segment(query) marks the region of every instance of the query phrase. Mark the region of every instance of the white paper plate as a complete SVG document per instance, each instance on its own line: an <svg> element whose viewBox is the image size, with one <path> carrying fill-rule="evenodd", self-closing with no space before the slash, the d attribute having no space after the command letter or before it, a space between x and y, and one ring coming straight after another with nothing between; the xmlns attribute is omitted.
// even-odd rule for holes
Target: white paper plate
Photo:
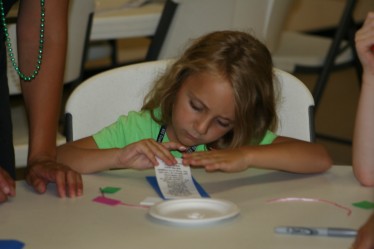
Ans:
<svg viewBox="0 0 374 249"><path fill-rule="evenodd" d="M179 199L164 201L156 204L149 209L149 215L157 219L173 223L182 224L205 224L220 221L231 218L239 214L239 208L234 203L224 200L215 199L207 198L195 198L191 199Z"/></svg>

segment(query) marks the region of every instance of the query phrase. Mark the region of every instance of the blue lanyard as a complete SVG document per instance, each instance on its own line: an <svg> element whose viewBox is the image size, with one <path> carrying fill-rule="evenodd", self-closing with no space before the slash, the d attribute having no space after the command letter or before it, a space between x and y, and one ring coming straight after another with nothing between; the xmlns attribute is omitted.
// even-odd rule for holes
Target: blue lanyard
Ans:
<svg viewBox="0 0 374 249"><path fill-rule="evenodd" d="M166 125L162 125L161 127L156 141L159 143L161 143L162 142L164 137L166 133ZM191 153L195 151L196 150L196 146L191 146L193 147L189 147L186 152L189 153Z"/></svg>

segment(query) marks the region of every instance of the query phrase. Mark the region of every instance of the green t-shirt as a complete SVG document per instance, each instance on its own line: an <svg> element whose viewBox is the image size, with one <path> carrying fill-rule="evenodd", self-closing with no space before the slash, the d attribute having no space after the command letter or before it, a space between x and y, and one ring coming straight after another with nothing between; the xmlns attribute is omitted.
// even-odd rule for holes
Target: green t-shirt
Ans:
<svg viewBox="0 0 374 249"><path fill-rule="evenodd" d="M152 138L156 140L161 127L158 123L153 120L149 111L144 111L140 112L130 111L127 116L124 115L120 116L116 122L104 128L97 133L93 135L93 137L99 149L122 148L130 144L145 139ZM276 137L274 133L268 131L260 143L262 145L271 144ZM205 145L198 145L195 151L206 151ZM177 151L172 151L173 156L177 157L181 157L181 153ZM162 142L168 142L170 141L166 133ZM155 113L156 116L160 115L160 110L156 108Z"/></svg>

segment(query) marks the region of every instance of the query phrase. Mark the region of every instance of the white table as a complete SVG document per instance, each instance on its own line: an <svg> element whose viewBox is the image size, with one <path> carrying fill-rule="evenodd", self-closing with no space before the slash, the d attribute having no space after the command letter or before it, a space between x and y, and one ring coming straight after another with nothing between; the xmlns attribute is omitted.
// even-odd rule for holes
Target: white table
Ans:
<svg viewBox="0 0 374 249"><path fill-rule="evenodd" d="M159 0L155 0L136 8L115 8L126 2L122 0L100 0L94 16L90 39L91 41L104 40L152 36L155 32L164 6L164 1Z"/></svg>
<svg viewBox="0 0 374 249"><path fill-rule="evenodd" d="M118 206L109 206L93 202L92 199L100 195L99 188L109 186L120 187L121 191L109 196L124 202L137 204L146 197L157 195L145 180L145 175L153 175L153 170L140 172L129 170L110 171L97 174L84 176L85 192L83 197L72 199L59 199L56 195L54 185L50 186L44 195L38 195L23 181L17 182L17 197L0 206L0 239L18 239L26 244L25 249L58 249L62 248L77 249L101 249L106 248L117 249L176 248L180 249L213 248L246 248L258 249L275 248L336 248L342 249L350 247L354 238L315 237L279 235L273 233L273 227L280 225L342 227L359 228L373 211L353 207L352 203L366 200L373 201L373 189L360 186L353 176L351 166L334 166L328 173L313 175L299 175L267 170L252 169L241 173L206 173L201 170L193 169L193 175L212 197L229 200L237 204L242 212L236 218L211 225L187 227L162 223L147 216L147 209ZM351 216L341 208L324 203L293 202L269 203L270 199L286 197L319 198L335 202L352 210Z"/></svg>

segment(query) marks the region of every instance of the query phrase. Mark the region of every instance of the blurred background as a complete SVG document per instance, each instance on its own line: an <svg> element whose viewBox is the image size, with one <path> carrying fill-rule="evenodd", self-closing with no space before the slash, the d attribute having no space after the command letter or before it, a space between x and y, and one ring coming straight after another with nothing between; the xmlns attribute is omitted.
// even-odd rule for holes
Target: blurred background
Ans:
<svg viewBox="0 0 374 249"><path fill-rule="evenodd" d="M71 84L65 84L61 114L60 143L64 142L63 131L63 121L64 105L69 95L78 84L85 79L103 71L116 67L148 60L150 46L155 46L152 42L160 32L160 28L166 28L165 32L184 32L189 29L185 23L182 30L173 26L180 16L192 16L199 14L189 10L186 6L193 3L202 6L210 0L197 0L181 1L173 18L169 20L163 20L165 3L174 2L167 0L150 0L146 1L132 0L71 0L71 17L75 11L77 16L82 16L82 8L92 8L87 18L87 29L81 31L70 31L70 47L75 46L78 32L86 34L86 39L80 51L72 53L77 62L77 66L68 61L70 66L81 69L78 76ZM354 125L355 112L359 93L359 79L357 75L357 63L351 61L338 69L329 72L323 93L318 103L315 116L316 141L326 145L332 156L335 164L344 165L351 165L352 161L351 152L351 143ZM360 27L368 11L374 11L374 0L277 0L273 1L269 0L216 0L217 5L222 5L235 3L248 4L255 2L269 9L271 4L285 4L282 20L270 25L269 30L274 26L279 26L279 37L288 32L295 34L327 39L331 43L342 24L343 15L347 9L347 5L354 3L349 13L350 27L356 29ZM27 149L27 141L20 137L27 133L25 126L26 119L17 114L14 117L17 139L23 143L17 155L23 154L18 161L17 166L21 178ZM285 70L299 78L313 92L320 74L319 70L300 70L294 68ZM16 111L23 105L20 93L11 95L12 104ZM274 59L278 62L277 44L270 47L274 55ZM200 23L209 22L210 15L206 15ZM342 38L349 43L349 34L345 32ZM270 18L254 17L259 23ZM75 27L74 23L82 23L71 18L71 27ZM75 10L77 3L86 4ZM287 50L283 50L282 55L287 56ZM276 9L269 13L276 16ZM266 44L275 42L267 39ZM83 59L76 59L79 53ZM318 51L307 51L312 54ZM12 15L17 15L15 10ZM21 127L17 131L19 123ZM241 11L244 17L245 12ZM168 31L167 26L171 25Z"/></svg>

